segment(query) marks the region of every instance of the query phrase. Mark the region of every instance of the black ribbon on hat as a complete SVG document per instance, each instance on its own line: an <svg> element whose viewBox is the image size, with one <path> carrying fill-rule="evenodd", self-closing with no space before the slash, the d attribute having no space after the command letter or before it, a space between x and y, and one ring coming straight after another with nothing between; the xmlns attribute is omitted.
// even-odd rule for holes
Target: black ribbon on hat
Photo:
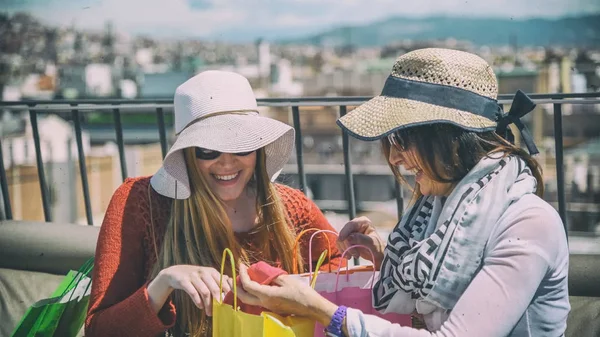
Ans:
<svg viewBox="0 0 600 337"><path fill-rule="evenodd" d="M508 125L513 124L518 128L523 140L527 147L530 154L533 155L540 153L534 142L532 135L520 119L522 117L535 109L536 105L525 93L519 90L516 93L510 108L509 112L505 114L501 113L499 117L496 132L501 136L513 144L514 144L514 135Z"/></svg>
<svg viewBox="0 0 600 337"><path fill-rule="evenodd" d="M386 81L382 90L381 96L407 99L472 113L486 118L497 123L495 129L498 134L510 142L514 144L514 136L508 126L515 123L521 134L524 142L532 155L539 153L531 134L520 119L534 109L536 105L527 95L520 90L516 93L509 111L506 115L502 107L496 100L462 88L447 85L424 82L400 78L390 75ZM464 129L479 131L491 131L495 128L469 128L462 125Z"/></svg>

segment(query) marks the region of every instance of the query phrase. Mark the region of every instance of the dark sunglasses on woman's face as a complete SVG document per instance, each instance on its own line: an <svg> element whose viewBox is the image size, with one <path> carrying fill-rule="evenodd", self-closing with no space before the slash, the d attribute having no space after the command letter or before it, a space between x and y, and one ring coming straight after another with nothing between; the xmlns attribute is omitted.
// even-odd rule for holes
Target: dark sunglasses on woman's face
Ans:
<svg viewBox="0 0 600 337"><path fill-rule="evenodd" d="M391 133L393 134L388 135L388 140L390 144L400 151L406 151L407 149L406 142L400 137L395 133Z"/></svg>
<svg viewBox="0 0 600 337"><path fill-rule="evenodd" d="M218 158L222 153L222 152L196 147L195 150L195 154L197 159L206 160L213 160ZM234 155L239 156L246 156L256 151L250 151L248 152L244 152L234 153Z"/></svg>

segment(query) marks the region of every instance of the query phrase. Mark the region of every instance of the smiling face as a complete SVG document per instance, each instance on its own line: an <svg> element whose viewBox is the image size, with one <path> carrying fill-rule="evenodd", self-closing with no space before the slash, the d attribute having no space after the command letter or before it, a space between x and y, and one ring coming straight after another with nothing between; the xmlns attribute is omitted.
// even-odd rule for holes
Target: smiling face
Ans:
<svg viewBox="0 0 600 337"><path fill-rule="evenodd" d="M200 173L207 183L209 187L223 202L236 201L244 191L248 183L254 174L256 162L256 151L240 155L228 153L221 153L218 157L211 159L206 159L196 158L196 164ZM205 154L211 152L204 149ZM206 158L210 156L202 156Z"/></svg>
<svg viewBox="0 0 600 337"><path fill-rule="evenodd" d="M391 165L398 167L402 166L408 171L412 171L415 175L415 180L421 194L423 195L446 196L450 194L453 184L451 183L440 182L435 180L424 172L426 172L419 163L420 161L416 156L416 152L414 148L410 147L404 151L395 146L391 146L390 148L388 160Z"/></svg>

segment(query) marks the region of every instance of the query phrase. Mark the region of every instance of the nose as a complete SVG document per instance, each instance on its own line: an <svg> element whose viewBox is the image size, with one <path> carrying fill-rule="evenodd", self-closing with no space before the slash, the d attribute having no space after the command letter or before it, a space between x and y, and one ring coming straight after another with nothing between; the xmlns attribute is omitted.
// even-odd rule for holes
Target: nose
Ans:
<svg viewBox="0 0 600 337"><path fill-rule="evenodd" d="M401 151L398 150L395 146L391 146L390 149L389 153L388 160L392 165L397 166L402 165L404 162L404 158Z"/></svg>
<svg viewBox="0 0 600 337"><path fill-rule="evenodd" d="M228 153L222 153L219 157L218 159L218 163L222 166L226 167L234 164L235 160L236 160L236 156L232 154Z"/></svg>

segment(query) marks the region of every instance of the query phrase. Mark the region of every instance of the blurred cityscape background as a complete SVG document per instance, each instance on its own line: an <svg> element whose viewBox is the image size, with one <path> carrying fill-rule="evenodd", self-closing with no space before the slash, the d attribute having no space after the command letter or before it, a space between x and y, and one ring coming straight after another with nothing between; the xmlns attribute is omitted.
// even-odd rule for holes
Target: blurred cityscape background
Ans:
<svg viewBox="0 0 600 337"><path fill-rule="evenodd" d="M478 54L492 64L498 77L500 94L514 94L518 88L527 93L583 93L600 91L600 2L593 0L482 1L478 2L433 0L401 5L397 0L348 1L334 0L284 0L278 1L204 0L142 1L0 0L0 94L3 101L18 101L92 99L172 99L175 88L196 73L209 69L223 69L238 72L249 79L258 98L294 97L377 96L397 57L414 49L434 46L458 49ZM600 104L563 105L563 131L565 151L565 185L572 252L600 252ZM309 194L338 228L347 220L341 131L334 123L339 114L338 107L301 107L304 159ZM85 223L85 212L72 119L68 103L63 111L41 113L38 119L43 159L54 221ZM0 108L0 134L14 219L44 220L29 111ZM82 112L83 142L95 225L100 225L110 197L122 180L111 110ZM377 144L350 140L358 212L372 217L385 235L397 220L394 181ZM128 176L152 175L162 161L155 111L139 107L123 111L122 122ZM557 207L557 192L552 104L540 104L525 120L542 152L538 157L545 171L546 199ZM261 112L292 125L291 108L263 107ZM290 159L281 180L291 185L298 186L296 157ZM172 110L165 109L169 145L173 142ZM403 189L404 203L410 199L410 190Z"/></svg>

